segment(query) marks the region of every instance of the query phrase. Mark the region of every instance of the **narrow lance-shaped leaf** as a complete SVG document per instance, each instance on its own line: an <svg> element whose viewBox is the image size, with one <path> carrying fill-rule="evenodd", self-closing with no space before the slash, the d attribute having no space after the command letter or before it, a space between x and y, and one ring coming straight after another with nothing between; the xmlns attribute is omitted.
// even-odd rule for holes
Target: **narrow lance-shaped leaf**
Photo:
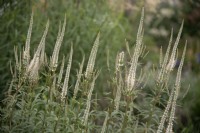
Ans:
<svg viewBox="0 0 200 133"><path fill-rule="evenodd" d="M35 60L38 58L39 60L40 54L40 53L45 44L46 34L47 36L49 25L49 19L46 25L46 28L44 32L41 40L35 53L33 58L30 63L28 67L28 71L27 69L28 73L32 68L34 65Z"/></svg>

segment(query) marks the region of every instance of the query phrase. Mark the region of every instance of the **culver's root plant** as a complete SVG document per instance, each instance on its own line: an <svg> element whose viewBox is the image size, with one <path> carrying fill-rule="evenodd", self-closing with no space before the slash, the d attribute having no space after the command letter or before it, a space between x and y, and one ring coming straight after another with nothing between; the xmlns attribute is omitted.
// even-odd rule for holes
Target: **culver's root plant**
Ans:
<svg viewBox="0 0 200 133"><path fill-rule="evenodd" d="M183 22L174 44L172 42L173 38L173 29L166 52L163 57L161 52L160 65L155 69L147 70L140 65L145 52L145 46L143 43L143 37L144 31L143 27L144 15L144 10L143 8L139 26L136 41L133 51L129 49L128 43L126 40L127 51L122 51L117 54L115 64L113 68L109 68L110 72L109 78L104 73L102 78L107 78L109 88L105 93L98 95L95 87L101 71L95 69L96 56L98 53L98 47L101 47L100 40L100 33L97 33L89 58L83 56L80 66L77 71L77 77L75 83L70 82L71 69L74 60L73 55L75 54L72 49L76 49L71 44L71 50L67 51L63 58L59 59L59 53L63 41L66 24L66 19L65 17L62 27L60 26L52 56L48 57L45 52L45 48L46 36L48 36L48 29L51 25L48 20L42 37L34 54L30 55L31 45L31 38L34 15L31 16L26 42L22 52L15 48L15 63L11 62L11 73L13 77L7 92L6 97L3 101L4 105L1 109L1 132L11 132L15 133L30 132L69 132L74 133L83 132L87 133L92 132L110 133L114 132L131 133L147 133L155 132L159 133L163 132L170 133L174 132L174 124L176 116L176 109L178 96L181 89L181 76L186 50L186 43L182 56L180 64L178 68L175 82L171 83L170 80L171 76L176 70L174 69L176 61L178 57L178 46L183 26ZM147 88L149 81L153 83L153 87ZM103 107L99 106L103 101ZM74 93L69 95L69 91ZM88 60L87 64L84 60Z"/></svg>

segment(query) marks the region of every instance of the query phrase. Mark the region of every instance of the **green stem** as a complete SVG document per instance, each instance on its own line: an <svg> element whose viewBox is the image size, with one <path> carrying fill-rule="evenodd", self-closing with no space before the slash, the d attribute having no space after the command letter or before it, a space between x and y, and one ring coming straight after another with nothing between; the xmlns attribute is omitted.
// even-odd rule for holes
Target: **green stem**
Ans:
<svg viewBox="0 0 200 133"><path fill-rule="evenodd" d="M156 107L155 109L157 103L159 103L161 95L161 94L163 91L165 83L163 84L158 84L157 87L158 85L158 90L157 94L153 99L152 104L151 102L151 107L148 120L146 124L147 125L145 129L145 133L149 132L148 131L148 129L152 120L153 116L153 112L155 112Z"/></svg>
<svg viewBox="0 0 200 133"><path fill-rule="evenodd" d="M125 133L125 129L127 125L128 119L128 111L131 100L132 99L131 96L126 96L127 106L126 105L126 110L124 118L122 125L121 133Z"/></svg>

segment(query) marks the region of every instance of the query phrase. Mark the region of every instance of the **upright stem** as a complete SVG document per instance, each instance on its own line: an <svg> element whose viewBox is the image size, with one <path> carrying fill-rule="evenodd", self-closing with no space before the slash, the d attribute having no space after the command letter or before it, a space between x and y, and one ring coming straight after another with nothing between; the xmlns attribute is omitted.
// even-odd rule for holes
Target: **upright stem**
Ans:
<svg viewBox="0 0 200 133"><path fill-rule="evenodd" d="M121 132L124 133L125 131L126 125L127 127L128 117L128 111L129 107L132 97L129 95L125 97L126 99L127 105L126 106L126 110L124 118L122 125L122 127Z"/></svg>
<svg viewBox="0 0 200 133"><path fill-rule="evenodd" d="M156 86L158 87L158 91L156 96L152 98L154 99L153 100L151 104L151 107L148 120L146 124L147 125L145 129L145 133L149 132L148 131L148 129L150 125L153 115L153 114L155 110L156 105L159 101L161 96L161 94L164 88L165 83L160 83Z"/></svg>

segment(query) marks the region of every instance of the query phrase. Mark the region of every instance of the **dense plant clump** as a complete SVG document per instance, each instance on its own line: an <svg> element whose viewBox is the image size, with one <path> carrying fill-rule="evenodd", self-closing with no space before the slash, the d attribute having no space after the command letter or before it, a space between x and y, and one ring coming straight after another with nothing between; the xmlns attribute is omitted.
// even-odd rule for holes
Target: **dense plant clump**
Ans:
<svg viewBox="0 0 200 133"><path fill-rule="evenodd" d="M66 24L66 17L64 20L62 27L60 26L54 49L52 54L49 58L45 52L45 43L48 31L50 25L48 20L41 40L33 56L30 55L30 44L33 22L33 13L30 20L30 24L25 45L22 52L15 48L15 65L11 66L12 80L9 88L3 101L4 105L1 109L1 132L11 132L15 133L20 132L69 132L73 133L78 132L127 132L134 132L139 133L146 132L153 132L162 133L160 132L172 133L173 131L177 101L181 85L181 75L186 49L186 44L185 46L177 73L176 80L172 85L170 82L170 76L174 70L177 57L177 49L183 26L183 22L174 45L172 45L172 31L168 47L163 58L161 50L160 64L157 69L147 70L140 65L139 61L145 56L143 40L144 28L143 30L144 10L143 9L136 39L136 43L133 52L129 48L128 42L126 40L127 51L119 52L116 57L114 68L108 63L108 67L111 76L107 77L109 89L101 95L96 94L95 86L98 81L98 76L101 72L95 68L96 56L98 53L98 49L101 45L100 42L100 32L97 34L87 62L86 64L84 55L77 74L75 85L69 82L72 63L74 59L74 48L72 44L67 60L67 66L65 62L66 59L64 55L61 64L59 62L59 53L64 36ZM144 86L150 79L154 86L149 90ZM150 75L154 78L148 78L152 70L155 71L156 75ZM73 92L71 95L68 91ZM104 106L100 106L102 102ZM83 66L87 64L86 68Z"/></svg>
<svg viewBox="0 0 200 133"><path fill-rule="evenodd" d="M107 48L112 47L112 51L110 51L110 59L114 59L117 52L122 46L125 37L129 40L134 40L130 33L134 33L135 29L130 28L130 23L127 18L123 17L123 13L115 13L109 5L109 1L101 0L97 0L93 1L89 0L84 1L82 0L57 0L59 1L51 0L2 0L0 6L1 10L0 15L1 19L0 20L1 27L0 28L0 46L1 44L0 51L1 54L0 59L1 64L5 64L0 66L0 87L1 85L0 94L0 99L3 100L3 94L7 89L9 85L9 82L12 78L10 74L10 61L14 61L13 47L17 46L19 51L24 46L26 39L26 34L27 28L29 24L30 15L32 10L34 11L34 24L32 29L31 46L31 55L33 54L34 50L37 46L43 33L44 27L46 23L46 19L50 21L50 26L48 30L48 34L46 40L45 51L49 58L52 54L58 31L58 26L64 15L65 12L67 21L66 26L65 35L63 39L62 47L60 50L59 59L64 54L66 54L66 50L70 49L70 45L73 41L74 52L75 54L73 55L74 59L72 63L72 68L70 78L74 82L75 77L76 73L76 68L78 68L78 62L81 62L83 52L87 58L90 53L90 49L96 33L101 29L101 41L102 45L98 48L99 53L97 56L96 68L102 68L101 64L106 64L106 58L98 58L102 55L106 54L105 46ZM101 82L105 82L101 77L101 73L99 76L99 82L96 84L101 84ZM106 68L106 65L102 66ZM107 69L102 69L103 71Z"/></svg>

